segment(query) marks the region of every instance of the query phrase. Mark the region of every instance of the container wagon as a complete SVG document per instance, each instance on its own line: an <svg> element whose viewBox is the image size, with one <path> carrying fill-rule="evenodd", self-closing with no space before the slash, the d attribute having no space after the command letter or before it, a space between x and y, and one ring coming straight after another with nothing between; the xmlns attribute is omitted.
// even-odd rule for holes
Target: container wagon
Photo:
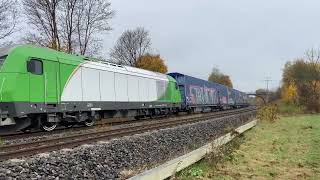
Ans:
<svg viewBox="0 0 320 180"><path fill-rule="evenodd" d="M190 76L174 72L176 73L169 73L168 75L173 77L177 82L180 92L182 96L182 109L188 111L192 112L196 112L201 111L201 112L210 111L214 109L221 109L228 104L227 88L225 86L215 83L196 78Z"/></svg>
<svg viewBox="0 0 320 180"><path fill-rule="evenodd" d="M168 75L173 77L177 82L182 98L182 110L192 112L202 112L211 111L217 109L222 109L239 108L243 107L248 106L246 99L246 94L237 90L228 87L217 83L211 82L179 73L175 72L176 73L169 73Z"/></svg>

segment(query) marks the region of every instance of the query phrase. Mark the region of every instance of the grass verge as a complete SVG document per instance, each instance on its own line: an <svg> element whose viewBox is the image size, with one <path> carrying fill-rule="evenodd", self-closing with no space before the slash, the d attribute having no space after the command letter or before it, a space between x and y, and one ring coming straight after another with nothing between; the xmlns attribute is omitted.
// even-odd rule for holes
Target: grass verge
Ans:
<svg viewBox="0 0 320 180"><path fill-rule="evenodd" d="M216 158L216 155L210 155L203 160L177 174L176 179L265 179L320 179L320 115L305 115L297 117L283 117L279 120L273 123L267 122L260 122L258 126L246 133L241 137L236 139L231 143L222 148L217 154L223 154ZM233 152L228 152L231 148Z"/></svg>
<svg viewBox="0 0 320 180"><path fill-rule="evenodd" d="M278 107L278 110L280 114L286 116L301 115L306 113L307 112L305 107L297 105L282 103L284 102L279 102L277 103Z"/></svg>

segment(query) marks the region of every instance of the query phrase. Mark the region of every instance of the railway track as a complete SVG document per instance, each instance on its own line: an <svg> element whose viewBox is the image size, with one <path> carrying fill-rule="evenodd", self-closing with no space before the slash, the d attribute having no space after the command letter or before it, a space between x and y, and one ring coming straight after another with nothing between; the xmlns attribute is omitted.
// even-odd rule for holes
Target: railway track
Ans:
<svg viewBox="0 0 320 180"><path fill-rule="evenodd" d="M76 125L70 128L65 128L61 127L51 132L44 132L40 130L35 131L31 131L27 133L21 132L12 133L8 134L0 134L0 137L2 141L8 141L27 138L45 136L51 136L58 135L64 133L73 133L77 134L82 132L83 131L88 131L102 127L109 126L109 127L113 127L119 125L132 125L144 122L150 122L150 118L146 118L138 120L129 120L125 118L114 118L112 119L104 119L98 122L95 126L91 127L87 127L78 125ZM188 115L187 113L179 113L179 118L190 117L200 115L198 114ZM157 117L152 119L152 121L159 121L164 120L169 118L167 117ZM208 113L208 114L217 113L215 112L210 112L212 113Z"/></svg>
<svg viewBox="0 0 320 180"><path fill-rule="evenodd" d="M115 118L113 119L104 119L101 121L97 122L97 124L96 125L92 127L88 127L79 125L76 125L70 128L71 127L68 128L60 127L55 130L51 132L46 132L39 130L35 131L31 131L27 133L23 132L18 132L7 134L0 134L1 140L6 140L6 141L10 140L14 140L18 139L25 138L40 136L47 135L45 136L55 135L63 133L75 133L80 132L84 130L89 130L94 129L98 127L109 126L113 126L121 124L128 124L140 122L141 122L147 119L137 120L131 121L133 120L127 120L124 118L118 118L120 119Z"/></svg>
<svg viewBox="0 0 320 180"><path fill-rule="evenodd" d="M84 144L88 144L103 140L109 140L115 138L137 134L153 130L168 128L180 125L193 123L202 121L221 117L230 116L243 113L256 111L256 108L247 108L243 109L229 111L225 111L219 112L202 117L193 117L184 119L176 118L164 121L158 121L153 123L137 125L133 126L110 130L106 130L79 134L56 138L46 139L41 140L27 143L14 144L10 145L0 146L0 160L6 160L12 158L17 158L36 154L51 151L58 150L64 148L72 148Z"/></svg>

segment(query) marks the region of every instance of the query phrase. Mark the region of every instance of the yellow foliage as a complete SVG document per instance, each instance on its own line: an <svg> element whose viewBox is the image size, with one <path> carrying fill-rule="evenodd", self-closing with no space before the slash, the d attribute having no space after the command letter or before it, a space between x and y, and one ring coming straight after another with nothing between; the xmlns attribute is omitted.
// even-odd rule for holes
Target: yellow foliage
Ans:
<svg viewBox="0 0 320 180"><path fill-rule="evenodd" d="M136 63L136 67L152 71L162 73L167 73L168 70L166 65L165 64L163 59L161 59L160 55L155 55L147 54L141 57L140 57Z"/></svg>
<svg viewBox="0 0 320 180"><path fill-rule="evenodd" d="M287 103L295 104L297 100L298 96L297 89L295 85L296 84L290 83L292 84L286 85L284 86L282 90L282 93L281 93L283 101Z"/></svg>

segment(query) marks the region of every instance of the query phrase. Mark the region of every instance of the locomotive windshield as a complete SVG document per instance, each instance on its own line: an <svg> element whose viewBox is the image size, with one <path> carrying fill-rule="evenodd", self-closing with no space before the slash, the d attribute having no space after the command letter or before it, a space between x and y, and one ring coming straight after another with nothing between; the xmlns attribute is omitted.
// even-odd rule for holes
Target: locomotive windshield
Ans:
<svg viewBox="0 0 320 180"><path fill-rule="evenodd" d="M0 59L0 68L2 66L4 62L8 55L3 55L5 56L1 56Z"/></svg>
<svg viewBox="0 0 320 180"><path fill-rule="evenodd" d="M4 63L8 55L10 54L11 50L12 50L18 46L19 45L11 45L1 48L0 49L0 66L1 68Z"/></svg>

